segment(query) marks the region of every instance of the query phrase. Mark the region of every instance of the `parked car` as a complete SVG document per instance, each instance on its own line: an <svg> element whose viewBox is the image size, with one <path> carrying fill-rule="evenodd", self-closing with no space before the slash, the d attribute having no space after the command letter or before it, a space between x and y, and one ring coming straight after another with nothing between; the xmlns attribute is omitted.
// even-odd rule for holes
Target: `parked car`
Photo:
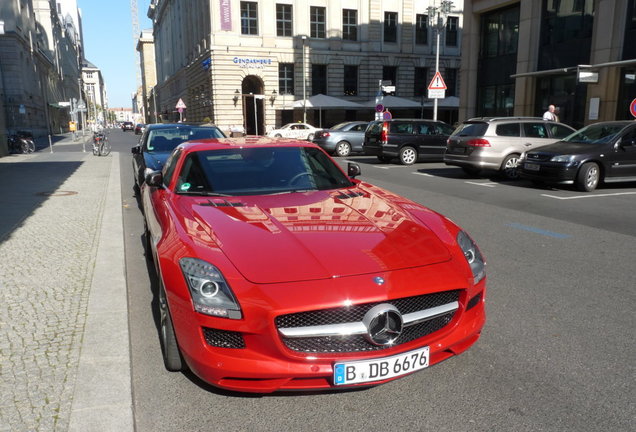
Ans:
<svg viewBox="0 0 636 432"><path fill-rule="evenodd" d="M152 171L157 170L161 170L166 160L175 147L181 143L193 139L217 138L226 137L221 130L215 126L211 125L200 125L192 124L179 123L175 124L154 124L148 125L140 139L140 143L130 149L133 155L132 160L133 170L135 182L134 186L135 192L139 192L139 188L143 184L146 170Z"/></svg>
<svg viewBox="0 0 636 432"><path fill-rule="evenodd" d="M445 217L421 205L354 178L360 171L358 164L349 164L347 174L320 148L309 142L250 137L183 143L174 150L163 170L147 174L141 200L145 211L147 247L159 274L158 298L163 359L167 370L176 371L188 368L205 382L230 390L265 393L280 390L337 389L381 384L437 363L465 351L478 339L485 320L486 269L481 253L469 235Z"/></svg>
<svg viewBox="0 0 636 432"><path fill-rule="evenodd" d="M497 171L503 174L506 178L513 179L518 178L517 167L519 157L522 153L535 147L551 143L570 135L576 130L564 124L531 117L483 117L468 120L459 125L448 140L444 161L446 165L461 167L468 175L478 175L483 171Z"/></svg>
<svg viewBox="0 0 636 432"><path fill-rule="evenodd" d="M329 153L338 156L344 157L348 156L353 152L360 152L363 150L364 134L369 122L365 121L352 121L338 124L329 129L318 130L313 138L313 142Z"/></svg>
<svg viewBox="0 0 636 432"><path fill-rule="evenodd" d="M289 138L304 139L310 141L314 138L316 132L320 129L306 123L289 123L278 129L274 129L270 131L267 135L269 137L282 138Z"/></svg>
<svg viewBox="0 0 636 432"><path fill-rule="evenodd" d="M446 140L453 131L452 127L440 121L421 119L393 119L391 120L380 120L370 122L365 132L365 138L363 147L365 155L376 155L381 162L388 162L397 156L402 164L409 165L421 160L436 161L441 161L446 147Z"/></svg>
<svg viewBox="0 0 636 432"><path fill-rule="evenodd" d="M563 140L525 152L521 157L519 171L522 178L531 179L534 183L567 184L574 184L579 191L592 191L601 183L636 181L636 121L611 121L592 124L581 129Z"/></svg>
<svg viewBox="0 0 636 432"><path fill-rule="evenodd" d="M132 122L128 121L125 121L121 123L121 127L122 131L132 131L134 130L134 126Z"/></svg>
<svg viewBox="0 0 636 432"><path fill-rule="evenodd" d="M134 131L136 135L138 135L142 134L145 129L146 125L140 123L136 125Z"/></svg>

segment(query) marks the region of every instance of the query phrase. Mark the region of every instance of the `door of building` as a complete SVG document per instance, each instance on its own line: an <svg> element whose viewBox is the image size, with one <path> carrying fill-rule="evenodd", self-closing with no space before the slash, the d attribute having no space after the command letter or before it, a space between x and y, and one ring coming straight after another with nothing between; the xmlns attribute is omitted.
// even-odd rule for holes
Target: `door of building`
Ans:
<svg viewBox="0 0 636 432"><path fill-rule="evenodd" d="M243 108L243 117L246 134L251 135L265 135L264 120L264 98L263 94L264 86L262 81L258 76L250 75L244 78L242 82Z"/></svg>

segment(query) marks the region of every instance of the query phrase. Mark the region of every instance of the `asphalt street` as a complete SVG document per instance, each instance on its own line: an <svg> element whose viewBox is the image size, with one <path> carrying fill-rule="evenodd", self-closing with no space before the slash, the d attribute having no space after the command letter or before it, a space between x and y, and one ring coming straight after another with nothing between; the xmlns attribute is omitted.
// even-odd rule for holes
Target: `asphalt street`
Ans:
<svg viewBox="0 0 636 432"><path fill-rule="evenodd" d="M156 280L143 251L143 218L132 192L131 160L123 155L135 141L132 135L113 134L113 143L121 139L121 176L128 293L135 424L137 431L210 430L276 431L281 430L380 430L525 431L626 431L636 429L635 347L633 310L636 305L630 266L634 250L636 202L636 184L605 188L583 196L572 189L536 189L526 182L508 182L493 178L467 178L462 172L439 163L422 163L410 167L377 163L374 159L358 156L348 158L362 164L363 180L380 185L439 211L464 227L477 241L488 260L488 320L481 339L468 352L429 369L379 387L356 391L255 396L224 392L210 387L189 373L167 373L163 367L157 333Z"/></svg>

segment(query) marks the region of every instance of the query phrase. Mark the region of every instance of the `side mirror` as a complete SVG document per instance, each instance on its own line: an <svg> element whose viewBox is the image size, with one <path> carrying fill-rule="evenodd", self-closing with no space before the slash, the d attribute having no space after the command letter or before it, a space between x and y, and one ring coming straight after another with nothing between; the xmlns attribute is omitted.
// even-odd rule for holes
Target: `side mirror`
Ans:
<svg viewBox="0 0 636 432"><path fill-rule="evenodd" d="M359 175L361 174L361 170L360 166L356 163L349 162L348 165L347 169L347 173L350 178L354 178Z"/></svg>
<svg viewBox="0 0 636 432"><path fill-rule="evenodd" d="M141 147L140 145L136 145L131 148L131 153L134 154L141 154Z"/></svg>
<svg viewBox="0 0 636 432"><path fill-rule="evenodd" d="M157 187L162 187L163 183L163 179L162 172L160 171L154 171L147 173L145 176L145 182L148 186Z"/></svg>

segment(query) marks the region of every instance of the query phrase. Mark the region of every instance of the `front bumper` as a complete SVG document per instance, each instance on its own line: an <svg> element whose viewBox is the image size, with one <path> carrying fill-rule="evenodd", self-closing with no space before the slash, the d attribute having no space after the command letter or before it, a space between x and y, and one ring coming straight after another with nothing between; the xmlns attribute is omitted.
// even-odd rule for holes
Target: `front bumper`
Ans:
<svg viewBox="0 0 636 432"><path fill-rule="evenodd" d="M548 183L561 184L572 184L576 177L578 170L578 166L565 166L564 164L546 163L539 163L539 170L529 170L525 168L524 163L521 163L517 169L517 171L521 178Z"/></svg>
<svg viewBox="0 0 636 432"><path fill-rule="evenodd" d="M264 297L241 302L245 319L233 320L210 317L193 312L189 299L181 298L168 290L168 298L178 342L185 361L193 372L203 380L215 386L235 391L266 393L281 390L308 390L342 388L382 384L395 378L350 386L333 386L334 362L386 357L426 346L430 347L430 366L468 349L478 338L485 321L485 279L474 286L464 279L451 275L459 273L450 262L417 269L412 269L380 274L387 282L384 287L368 284L376 275L337 278L332 280L282 284L261 288ZM330 310L343 307L343 302L355 300L354 304L377 302L389 302L392 297L405 297L459 289L459 306L451 320L444 327L418 339L371 351L345 352L303 352L290 349L276 327L276 318L282 315L313 310ZM210 332L210 328L221 337L210 344ZM413 280L426 281L426 292L422 292L422 284L414 285ZM313 301L308 304L307 293L312 293ZM399 291L399 296L387 294Z"/></svg>

